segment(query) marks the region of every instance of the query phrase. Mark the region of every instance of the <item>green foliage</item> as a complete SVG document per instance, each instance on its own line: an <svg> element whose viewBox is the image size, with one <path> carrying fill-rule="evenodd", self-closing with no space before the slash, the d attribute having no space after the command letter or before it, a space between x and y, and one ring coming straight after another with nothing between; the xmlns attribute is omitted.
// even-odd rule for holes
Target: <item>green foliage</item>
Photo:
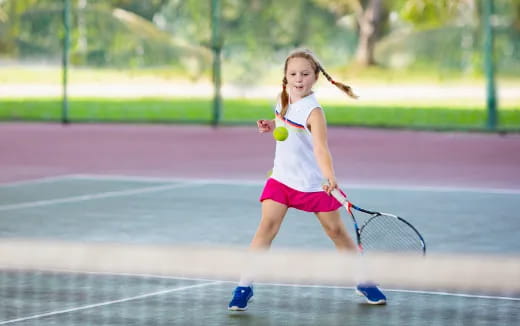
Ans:
<svg viewBox="0 0 520 326"><path fill-rule="evenodd" d="M314 2L307 0L302 0L297 2L268 0L249 0L245 1L227 0L222 0L222 17L221 22L223 38L223 58L225 66L226 80L240 84L258 83L262 77L262 73L269 70L273 66L279 67L288 51L294 47L305 46L312 47L325 62L338 61L338 55L347 56L353 52L352 41L355 37L355 32L346 30L335 23L336 19L332 13L320 7L315 6ZM191 40L197 44L209 47L210 41L210 23L208 19L210 15L209 1L201 2L197 0L173 0L166 5L159 15L165 23L165 29L177 37Z"/></svg>
<svg viewBox="0 0 520 326"><path fill-rule="evenodd" d="M114 4L120 4L134 10L152 8L155 2L154 12L160 8L162 1L147 2L146 6L140 1L109 1L89 0L84 7L80 7L77 1L72 1L72 34L71 63L81 66L139 67L169 65L182 67L195 78L210 65L210 52L206 49L192 45L185 41L176 39L160 29L152 22L132 12L119 8L114 8ZM5 25L11 29L16 28L11 37L1 38L0 45L5 43L2 53L15 55L21 59L28 59L57 62L61 59L61 44L64 33L62 18L63 9L62 2L50 1L23 0L19 2L7 1L1 9L17 13L10 16ZM26 5L18 7L18 3Z"/></svg>
<svg viewBox="0 0 520 326"><path fill-rule="evenodd" d="M419 28L432 28L441 26L453 19L458 14L458 10L461 9L466 2L462 0L401 0L402 7L400 11L401 16L404 20L412 23Z"/></svg>
<svg viewBox="0 0 520 326"><path fill-rule="evenodd" d="M208 77L211 62L210 41L210 0L70 0L72 7L71 63L75 66L104 67L127 69L167 67L183 72L190 78ZM224 82L247 86L269 80L279 80L280 67L288 51L295 47L306 46L314 50L327 69L341 71L352 64L358 41L356 15L367 6L370 0L303 0L295 1L263 0L221 0L222 15ZM428 66L428 71L439 71L442 76L457 72L464 74L480 74L482 53L479 0L384 0L383 30L376 44L376 61L389 69L399 68L418 69ZM61 60L61 45L64 32L62 21L63 0L0 0L0 57L23 61L40 61L58 64ZM496 0L496 53L499 73L518 74L520 70L520 3L516 0Z"/></svg>
<svg viewBox="0 0 520 326"><path fill-rule="evenodd" d="M417 28L407 28L398 29L379 42L376 52L376 59L385 66L391 68L421 69L425 67L436 67L439 72L439 77L449 76L456 72L466 75L482 75L483 35L477 8L471 8L468 1L439 1L399 0L404 6L401 12L411 14ZM520 72L520 63L517 59L520 52L520 33L509 27L515 21L511 14L513 1L505 0L498 0L496 10L495 43L495 63L498 73L504 76L518 76ZM427 16L413 16L412 13L420 4L424 7L422 13Z"/></svg>
<svg viewBox="0 0 520 326"><path fill-rule="evenodd" d="M154 17L169 0L148 0L144 1L140 0L111 0L110 2L112 8L120 8L126 11L131 12L142 17L148 21L152 21ZM106 3L106 0L97 0L98 3ZM89 0L93 3L95 1Z"/></svg>

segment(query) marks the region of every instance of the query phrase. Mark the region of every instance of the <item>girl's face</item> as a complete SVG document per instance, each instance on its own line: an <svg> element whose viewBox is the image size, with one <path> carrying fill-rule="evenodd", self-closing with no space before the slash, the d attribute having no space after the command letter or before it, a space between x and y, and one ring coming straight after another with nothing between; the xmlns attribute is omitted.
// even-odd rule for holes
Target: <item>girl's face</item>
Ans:
<svg viewBox="0 0 520 326"><path fill-rule="evenodd" d="M299 57L295 57L289 59L287 66L286 76L287 82L287 88L289 92L291 102L295 102L304 97L310 94L314 85L317 80L317 76L310 61L308 59Z"/></svg>

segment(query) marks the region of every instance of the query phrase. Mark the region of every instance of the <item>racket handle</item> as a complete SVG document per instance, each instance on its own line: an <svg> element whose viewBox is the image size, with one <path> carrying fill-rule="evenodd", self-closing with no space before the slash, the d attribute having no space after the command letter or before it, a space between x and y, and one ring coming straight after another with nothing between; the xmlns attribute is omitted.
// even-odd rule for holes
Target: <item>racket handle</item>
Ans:
<svg viewBox="0 0 520 326"><path fill-rule="evenodd" d="M336 188L331 191L331 195L343 205L345 205L347 202L347 198L339 191L340 190Z"/></svg>

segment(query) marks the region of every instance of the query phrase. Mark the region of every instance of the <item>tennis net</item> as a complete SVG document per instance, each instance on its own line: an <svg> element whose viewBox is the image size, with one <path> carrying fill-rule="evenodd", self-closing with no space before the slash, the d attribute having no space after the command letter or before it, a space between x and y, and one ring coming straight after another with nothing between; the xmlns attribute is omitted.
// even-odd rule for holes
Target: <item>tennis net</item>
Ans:
<svg viewBox="0 0 520 326"><path fill-rule="evenodd" d="M0 325L306 325L520 325L520 256L429 255L424 258L382 253L362 257L327 251L272 250L264 253L252 253L242 249L220 248L152 246L13 240L0 241ZM246 272L255 280L255 300L246 312L227 312L227 306L236 282ZM386 306L370 306L354 293L354 286L361 280L372 280L378 283L389 298Z"/></svg>

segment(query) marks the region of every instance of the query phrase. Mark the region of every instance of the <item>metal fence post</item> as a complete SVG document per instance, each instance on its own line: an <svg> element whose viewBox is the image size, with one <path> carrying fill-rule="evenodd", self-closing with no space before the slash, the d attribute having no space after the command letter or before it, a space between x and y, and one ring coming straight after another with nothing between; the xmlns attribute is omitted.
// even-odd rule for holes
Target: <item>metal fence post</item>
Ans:
<svg viewBox="0 0 520 326"><path fill-rule="evenodd" d="M484 40L484 67L486 78L486 90L487 94L486 98L487 110L487 128L494 131L497 127L497 103L494 66L494 33L493 29L494 9L493 0L483 0Z"/></svg>
<svg viewBox="0 0 520 326"><path fill-rule="evenodd" d="M69 124L69 108L67 88L68 88L68 71L69 59L70 37L70 0L64 0L63 14L64 34L63 40L62 69L62 87L63 91L62 106L61 122L64 124Z"/></svg>
<svg viewBox="0 0 520 326"><path fill-rule="evenodd" d="M221 5L220 0L211 0L211 43L213 54L213 77L214 91L212 124L216 126L220 123L222 111L221 84L221 60L222 40L220 26L220 13Z"/></svg>

